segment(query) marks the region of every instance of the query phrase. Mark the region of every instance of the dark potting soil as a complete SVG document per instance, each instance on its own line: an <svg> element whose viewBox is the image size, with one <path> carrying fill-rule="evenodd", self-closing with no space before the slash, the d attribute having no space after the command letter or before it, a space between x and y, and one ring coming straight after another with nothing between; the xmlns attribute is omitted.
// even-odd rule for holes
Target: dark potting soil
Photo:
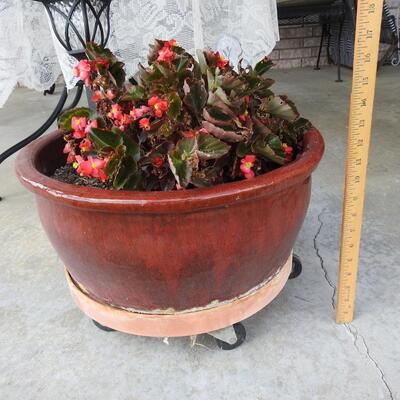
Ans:
<svg viewBox="0 0 400 400"><path fill-rule="evenodd" d="M71 165L66 165L58 168L51 177L52 178L65 183L73 184L82 186L98 188L105 189L111 189L112 187L111 182L102 182L97 179L80 176L76 171Z"/></svg>

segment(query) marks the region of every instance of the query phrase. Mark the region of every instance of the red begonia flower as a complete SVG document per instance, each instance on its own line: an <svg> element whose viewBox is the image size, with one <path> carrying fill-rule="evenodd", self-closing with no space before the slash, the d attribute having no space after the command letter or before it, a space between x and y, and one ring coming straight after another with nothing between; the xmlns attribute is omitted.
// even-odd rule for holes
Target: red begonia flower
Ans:
<svg viewBox="0 0 400 400"><path fill-rule="evenodd" d="M162 167L164 163L163 159L159 156L155 156L153 159L153 164L157 169L158 167L158 169Z"/></svg>
<svg viewBox="0 0 400 400"><path fill-rule="evenodd" d="M229 62L229 60L225 59L218 51L215 53L217 66L218 66L221 70L225 68L225 67Z"/></svg>
<svg viewBox="0 0 400 400"><path fill-rule="evenodd" d="M141 128L148 131L149 129L150 131L150 122L149 118L142 118L141 120L140 118L139 124L140 128Z"/></svg>

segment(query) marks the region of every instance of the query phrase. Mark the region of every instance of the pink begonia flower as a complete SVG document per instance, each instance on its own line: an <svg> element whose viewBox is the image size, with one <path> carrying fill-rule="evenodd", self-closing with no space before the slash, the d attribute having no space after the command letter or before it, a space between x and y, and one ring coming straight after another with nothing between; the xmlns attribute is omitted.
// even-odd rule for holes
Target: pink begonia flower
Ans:
<svg viewBox="0 0 400 400"><path fill-rule="evenodd" d="M114 119L119 119L121 118L123 114L122 109L120 105L116 103L111 106L111 110L110 111L107 115L109 118Z"/></svg>
<svg viewBox="0 0 400 400"><path fill-rule="evenodd" d="M76 139L82 139L86 137L86 133L85 131L81 131L75 130L77 131L73 131L73 137Z"/></svg>
<svg viewBox="0 0 400 400"><path fill-rule="evenodd" d="M84 81L86 86L89 86L91 82L90 79L91 74L92 70L92 63L88 60L81 60L75 67L73 70L75 76Z"/></svg>
<svg viewBox="0 0 400 400"><path fill-rule="evenodd" d="M173 47L177 45L177 43L176 39L172 39L168 41L163 45L166 46Z"/></svg>
<svg viewBox="0 0 400 400"><path fill-rule="evenodd" d="M70 153L72 150L70 142L67 142L64 147L63 152L65 154Z"/></svg>
<svg viewBox="0 0 400 400"><path fill-rule="evenodd" d="M85 137L86 135L85 130L87 126L88 122L86 117L78 117L74 116L71 120L71 127L73 131L73 137L77 139L80 139Z"/></svg>
<svg viewBox="0 0 400 400"><path fill-rule="evenodd" d="M122 114L120 118L119 119L115 121L115 123L119 128L121 131L125 131L126 126L127 126L132 123L132 119L130 115L126 114Z"/></svg>
<svg viewBox="0 0 400 400"><path fill-rule="evenodd" d="M123 114L119 121L121 125L129 125L132 121L131 116L127 114Z"/></svg>
<svg viewBox="0 0 400 400"><path fill-rule="evenodd" d="M78 117L74 116L71 120L71 126L73 130L84 130L86 127L88 122L86 117Z"/></svg>
<svg viewBox="0 0 400 400"><path fill-rule="evenodd" d="M151 109L149 107L145 106L141 106L140 108L135 108L130 111L130 114L134 119L135 120L142 117L145 114L149 112L150 112Z"/></svg>
<svg viewBox="0 0 400 400"><path fill-rule="evenodd" d="M64 154L68 154L67 159L67 164L70 164L74 162L75 160L75 152L73 148L71 147L71 143L69 142L68 141L64 147L63 152Z"/></svg>
<svg viewBox="0 0 400 400"><path fill-rule="evenodd" d="M98 128L98 120L96 119L92 120L87 124L87 125L85 129L85 133L88 134L90 133L90 129L93 128Z"/></svg>
<svg viewBox="0 0 400 400"><path fill-rule="evenodd" d="M158 96L152 96L148 101L148 105L153 108L154 114L157 118L161 118L162 117L164 112L168 110L169 104L167 100L160 99Z"/></svg>
<svg viewBox="0 0 400 400"><path fill-rule="evenodd" d="M90 152L92 148L92 144L90 140L88 138L84 138L79 145L81 151L86 152Z"/></svg>
<svg viewBox="0 0 400 400"><path fill-rule="evenodd" d="M75 158L75 163L74 161L73 167L78 170L77 171L80 175L85 176L90 176L91 170L92 170L91 165L91 163L87 160L86 160L81 156L77 155Z"/></svg>
<svg viewBox="0 0 400 400"><path fill-rule="evenodd" d="M175 52L171 50L171 47L176 45L176 41L174 40L170 40L172 41L165 42L163 47L158 51L158 56L157 61L160 61L165 62L169 64L174 58L176 53Z"/></svg>
<svg viewBox="0 0 400 400"><path fill-rule="evenodd" d="M113 100L115 97L116 96L113 90L109 89L106 92L106 96L108 100Z"/></svg>
<svg viewBox="0 0 400 400"><path fill-rule="evenodd" d="M75 160L75 156L76 156L74 151L72 151L68 154L67 161L68 164L72 164Z"/></svg>
<svg viewBox="0 0 400 400"><path fill-rule="evenodd" d="M141 128L147 130L147 131L150 130L150 122L149 118L142 118L139 122L140 129Z"/></svg>
<svg viewBox="0 0 400 400"><path fill-rule="evenodd" d="M254 155L246 155L241 161L240 169L246 179L249 179L254 178L255 175L253 170L252 169L256 160L256 156Z"/></svg>
<svg viewBox="0 0 400 400"><path fill-rule="evenodd" d="M100 90L96 90L95 92L94 90L92 97L92 101L96 103L97 102L103 99L104 99L104 95L103 94Z"/></svg>
<svg viewBox="0 0 400 400"><path fill-rule="evenodd" d="M157 61L165 62L169 64L173 60L175 56L175 52L174 52L169 48L163 47L160 51L159 49Z"/></svg>
<svg viewBox="0 0 400 400"><path fill-rule="evenodd" d="M148 101L148 105L151 107L155 105L159 100L159 97L157 96L152 96Z"/></svg>
<svg viewBox="0 0 400 400"><path fill-rule="evenodd" d="M76 161L73 166L76 168L78 173L82 176L92 177L97 178L104 182L108 178L104 171L107 161L102 159L96 158L91 157L93 156L88 156L87 161L81 156L75 156Z"/></svg>

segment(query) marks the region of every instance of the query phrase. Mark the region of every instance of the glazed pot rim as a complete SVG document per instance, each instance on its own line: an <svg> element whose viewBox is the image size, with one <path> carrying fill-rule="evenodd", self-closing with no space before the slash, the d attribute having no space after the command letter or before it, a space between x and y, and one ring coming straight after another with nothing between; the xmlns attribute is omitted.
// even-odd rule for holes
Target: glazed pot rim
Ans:
<svg viewBox="0 0 400 400"><path fill-rule="evenodd" d="M44 147L59 139L63 133L55 131L36 140L19 152L16 162L16 172L22 184L35 193L55 201L60 201L66 205L109 212L129 212L133 211L157 213L173 212L188 212L193 210L225 206L242 201L278 192L296 184L304 182L318 165L324 150L324 140L317 129L312 128L304 134L303 151L294 161L274 170L251 179L220 184L206 188L198 188L187 190L162 192L158 191L149 192L139 191L118 191L82 186L61 182L42 173L37 168L39 156Z"/></svg>

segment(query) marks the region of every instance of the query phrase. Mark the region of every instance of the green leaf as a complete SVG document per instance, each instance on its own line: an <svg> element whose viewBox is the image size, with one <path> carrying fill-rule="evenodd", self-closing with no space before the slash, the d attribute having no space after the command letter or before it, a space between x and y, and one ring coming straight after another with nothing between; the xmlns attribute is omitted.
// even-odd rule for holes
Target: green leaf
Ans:
<svg viewBox="0 0 400 400"><path fill-rule="evenodd" d="M272 134L272 130L262 123L258 118L254 117L252 119L254 124L253 127L255 133L264 137L268 136Z"/></svg>
<svg viewBox="0 0 400 400"><path fill-rule="evenodd" d="M66 132L70 132L72 130L71 123L73 117L84 117L89 119L90 115L91 115L91 111L89 108L81 107L82 108L77 108L63 112L59 117L58 120L58 124L59 128Z"/></svg>
<svg viewBox="0 0 400 400"><path fill-rule="evenodd" d="M146 94L145 95L145 90L143 87L139 86L134 86L129 90L128 95L132 100L141 100L145 98Z"/></svg>
<svg viewBox="0 0 400 400"><path fill-rule="evenodd" d="M189 57L181 56L177 56L172 62L176 69L176 72L179 73L186 67L189 59L187 58Z"/></svg>
<svg viewBox="0 0 400 400"><path fill-rule="evenodd" d="M196 138L182 138L177 144L175 148L168 156L169 165L171 170L180 186L185 188L190 182L192 171L191 159L196 149Z"/></svg>
<svg viewBox="0 0 400 400"><path fill-rule="evenodd" d="M169 153L168 158L170 168L177 181L181 187L186 187L190 183L190 179L192 174L192 168L191 163L189 159L182 160L182 158L174 152L170 154Z"/></svg>
<svg viewBox="0 0 400 400"><path fill-rule="evenodd" d="M186 159L191 157L196 149L196 139L194 138L184 138L178 141L175 149L175 153L177 153L182 159Z"/></svg>
<svg viewBox="0 0 400 400"><path fill-rule="evenodd" d="M225 91L220 87L219 86L215 92L215 95L224 103L229 106L231 103Z"/></svg>
<svg viewBox="0 0 400 400"><path fill-rule="evenodd" d="M293 103L289 101L286 97L282 96L275 96L270 99L266 105L265 110L267 112L274 116L281 118L290 122L292 122L298 117L298 113Z"/></svg>
<svg viewBox="0 0 400 400"><path fill-rule="evenodd" d="M166 137L170 136L173 132L173 128L171 125L170 121L166 120L158 129L158 133L163 136Z"/></svg>
<svg viewBox="0 0 400 400"><path fill-rule="evenodd" d="M276 163L282 166L285 162L285 158L280 156L277 154L275 152L264 140L260 139L255 142L252 147L253 151L256 155L260 156ZM274 143L271 144L274 145Z"/></svg>
<svg viewBox="0 0 400 400"><path fill-rule="evenodd" d="M96 58L102 58L107 60L111 62L115 60L115 56L113 54L109 49L101 47L94 42L88 42L86 45L86 54L89 60L96 60Z"/></svg>
<svg viewBox="0 0 400 400"><path fill-rule="evenodd" d="M219 169L215 168L209 168L204 170L195 172L192 173L191 182L194 186L199 187L208 187L213 186L216 182L218 178L218 173Z"/></svg>
<svg viewBox="0 0 400 400"><path fill-rule="evenodd" d="M121 145L116 148L115 152L110 158L106 165L105 169L105 173L109 176L111 177L114 175L118 168L122 159L125 155L126 151L126 147L122 145Z"/></svg>
<svg viewBox="0 0 400 400"><path fill-rule="evenodd" d="M114 126L111 129L112 132L117 135L122 135L123 133L118 127Z"/></svg>
<svg viewBox="0 0 400 400"><path fill-rule="evenodd" d="M198 61L199 67L200 65L201 73L204 75L206 75L208 67L207 63L206 58L203 51L201 50L197 50L197 55Z"/></svg>
<svg viewBox="0 0 400 400"><path fill-rule="evenodd" d="M122 136L118 134L111 131L106 130L97 128L90 128L90 138L93 143L101 150L108 148L116 149L116 147L122 144Z"/></svg>
<svg viewBox="0 0 400 400"><path fill-rule="evenodd" d="M126 75L124 69L124 63L118 61L112 64L109 69L109 72L112 76L114 80L117 87L122 87L125 81Z"/></svg>
<svg viewBox="0 0 400 400"><path fill-rule="evenodd" d="M215 77L208 67L206 72L207 76L207 80L208 90L211 91L215 90L216 89L215 82Z"/></svg>
<svg viewBox="0 0 400 400"><path fill-rule="evenodd" d="M237 157L242 158L246 156L246 155L251 153L250 148L249 146L242 142L241 142L237 145L236 149L236 153Z"/></svg>
<svg viewBox="0 0 400 400"><path fill-rule="evenodd" d="M124 188L126 184L127 185L131 178L137 171L137 164L133 159L133 158L129 156L125 156L121 161L119 169L114 179L113 183L113 187L118 190Z"/></svg>
<svg viewBox="0 0 400 400"><path fill-rule="evenodd" d="M284 153L282 149L282 143L278 136L276 135L270 135L267 140L267 143L270 148L279 156L284 157Z"/></svg>
<svg viewBox="0 0 400 400"><path fill-rule="evenodd" d="M262 80L263 79L259 76L253 73L250 73L243 76L246 82L248 85L249 89L253 89L252 90L256 88L261 84Z"/></svg>
<svg viewBox="0 0 400 400"><path fill-rule="evenodd" d="M168 96L169 106L168 111L167 113L169 117L175 120L178 118L181 112L182 108L182 101L180 97L177 93L173 93Z"/></svg>
<svg viewBox="0 0 400 400"><path fill-rule="evenodd" d="M110 177L114 174L118 167L120 162L120 160L118 157L114 156L110 158L104 170L107 175L108 176Z"/></svg>
<svg viewBox="0 0 400 400"><path fill-rule="evenodd" d="M207 159L215 159L219 158L223 156L229 152L230 148L227 144L220 140L208 134L200 133L197 138L197 153L200 158Z"/></svg>
<svg viewBox="0 0 400 400"><path fill-rule="evenodd" d="M299 131L304 131L311 128L311 124L310 121L304 118L300 117L301 118L296 119L292 126L294 130Z"/></svg>
<svg viewBox="0 0 400 400"><path fill-rule="evenodd" d="M159 63L154 63L153 66L156 69L158 69L164 78L168 78L171 74L171 70L166 66L167 64L162 63L164 62L157 62Z"/></svg>
<svg viewBox="0 0 400 400"><path fill-rule="evenodd" d="M213 119L222 121L227 122L232 120L232 117L229 115L225 113L218 107L208 107L207 110L209 114Z"/></svg>
<svg viewBox="0 0 400 400"><path fill-rule="evenodd" d="M126 149L126 153L133 158L133 160L137 162L140 158L140 148L138 144L131 138L125 134L122 136L123 144L125 145Z"/></svg>
<svg viewBox="0 0 400 400"><path fill-rule="evenodd" d="M274 65L272 61L267 57L265 57L255 65L254 70L257 74L261 76L266 72Z"/></svg>
<svg viewBox="0 0 400 400"><path fill-rule="evenodd" d="M183 102L195 113L198 118L200 118L203 109L207 101L207 93L205 89L204 84L202 80L191 80L187 79L184 84L184 88L185 96Z"/></svg>
<svg viewBox="0 0 400 400"><path fill-rule="evenodd" d="M125 184L123 188L131 190L138 189L142 181L142 177L139 172L135 172L129 177Z"/></svg>
<svg viewBox="0 0 400 400"><path fill-rule="evenodd" d="M154 68L153 70L149 69L141 70L141 81L145 82L146 84L150 84L150 83L160 79L163 76L161 72L158 68Z"/></svg>

